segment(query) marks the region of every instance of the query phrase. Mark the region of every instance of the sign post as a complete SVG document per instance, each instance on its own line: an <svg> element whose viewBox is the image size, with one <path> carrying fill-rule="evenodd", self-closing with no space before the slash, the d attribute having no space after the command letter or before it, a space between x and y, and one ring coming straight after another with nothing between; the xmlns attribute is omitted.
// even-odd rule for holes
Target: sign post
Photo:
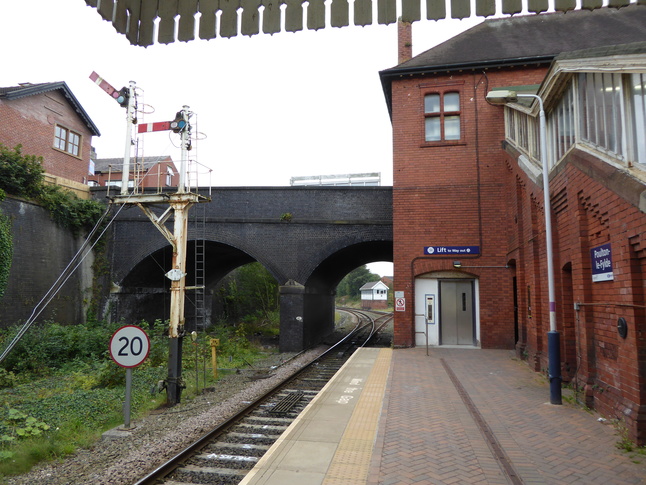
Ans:
<svg viewBox="0 0 646 485"><path fill-rule="evenodd" d="M132 368L136 367L143 363L148 356L150 349L150 340L144 330L139 327L131 325L127 325L118 329L111 338L109 345L109 349L111 357L115 363L122 367L126 368L126 385L124 409L124 429L130 429L131 425L130 421L131 399L132 373Z"/></svg>

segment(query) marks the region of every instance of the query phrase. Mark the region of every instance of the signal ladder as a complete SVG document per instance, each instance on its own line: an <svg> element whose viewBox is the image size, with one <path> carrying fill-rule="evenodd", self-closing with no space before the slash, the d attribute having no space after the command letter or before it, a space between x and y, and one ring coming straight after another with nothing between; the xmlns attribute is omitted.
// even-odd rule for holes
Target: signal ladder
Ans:
<svg viewBox="0 0 646 485"><path fill-rule="evenodd" d="M205 330L207 326L207 320L205 300L205 249L206 227L206 204L197 204L193 208L193 226L195 238L194 251L195 256L194 261L194 273L195 277L194 286L195 324L196 330Z"/></svg>

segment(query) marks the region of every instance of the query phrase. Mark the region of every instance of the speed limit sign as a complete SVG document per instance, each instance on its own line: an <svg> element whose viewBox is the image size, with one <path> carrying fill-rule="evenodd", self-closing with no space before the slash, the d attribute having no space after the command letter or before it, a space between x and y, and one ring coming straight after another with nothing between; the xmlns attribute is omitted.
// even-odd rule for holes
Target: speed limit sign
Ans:
<svg viewBox="0 0 646 485"><path fill-rule="evenodd" d="M113 335L110 341L109 348L111 358L120 366L126 368L131 368L136 367L145 361L150 351L150 343L149 338L143 329L132 325L127 325L118 329Z"/></svg>

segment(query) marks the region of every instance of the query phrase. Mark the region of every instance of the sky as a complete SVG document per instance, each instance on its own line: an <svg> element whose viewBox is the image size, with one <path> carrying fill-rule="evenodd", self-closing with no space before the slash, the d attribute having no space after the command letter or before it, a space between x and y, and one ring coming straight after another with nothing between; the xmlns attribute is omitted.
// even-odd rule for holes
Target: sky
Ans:
<svg viewBox="0 0 646 485"><path fill-rule="evenodd" d="M133 46L83 0L23 0L4 3L0 20L0 37L3 47L0 86L13 86L18 84L65 81L102 134L92 140L99 159L123 157L125 148L125 110L88 78L94 70L117 89L135 80L143 113L138 122L170 121L184 105L194 113L191 120L196 137L190 157L200 165L200 185L225 186L287 186L293 176L380 172L383 185L392 185L392 138L391 125L378 73L397 64L397 25L335 28L291 33L264 34L144 47ZM463 20L420 21L413 24L413 56L418 54L479 23L483 19L471 18ZM158 131L139 137L139 156L169 155L180 161L178 135ZM392 264L368 266L380 275L392 275Z"/></svg>

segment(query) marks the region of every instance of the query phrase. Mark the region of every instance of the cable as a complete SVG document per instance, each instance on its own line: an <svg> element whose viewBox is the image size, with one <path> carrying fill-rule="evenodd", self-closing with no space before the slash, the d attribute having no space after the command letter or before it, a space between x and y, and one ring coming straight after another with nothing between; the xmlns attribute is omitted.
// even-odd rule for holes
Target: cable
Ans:
<svg viewBox="0 0 646 485"><path fill-rule="evenodd" d="M77 252L47 292L35 306L31 314L22 327L0 356L0 364L17 344L34 322L78 268L86 258L118 216L125 205L125 202L121 206L89 247L90 242L107 216L112 206L108 206L106 210L99 219ZM131 194L128 199L133 195Z"/></svg>

